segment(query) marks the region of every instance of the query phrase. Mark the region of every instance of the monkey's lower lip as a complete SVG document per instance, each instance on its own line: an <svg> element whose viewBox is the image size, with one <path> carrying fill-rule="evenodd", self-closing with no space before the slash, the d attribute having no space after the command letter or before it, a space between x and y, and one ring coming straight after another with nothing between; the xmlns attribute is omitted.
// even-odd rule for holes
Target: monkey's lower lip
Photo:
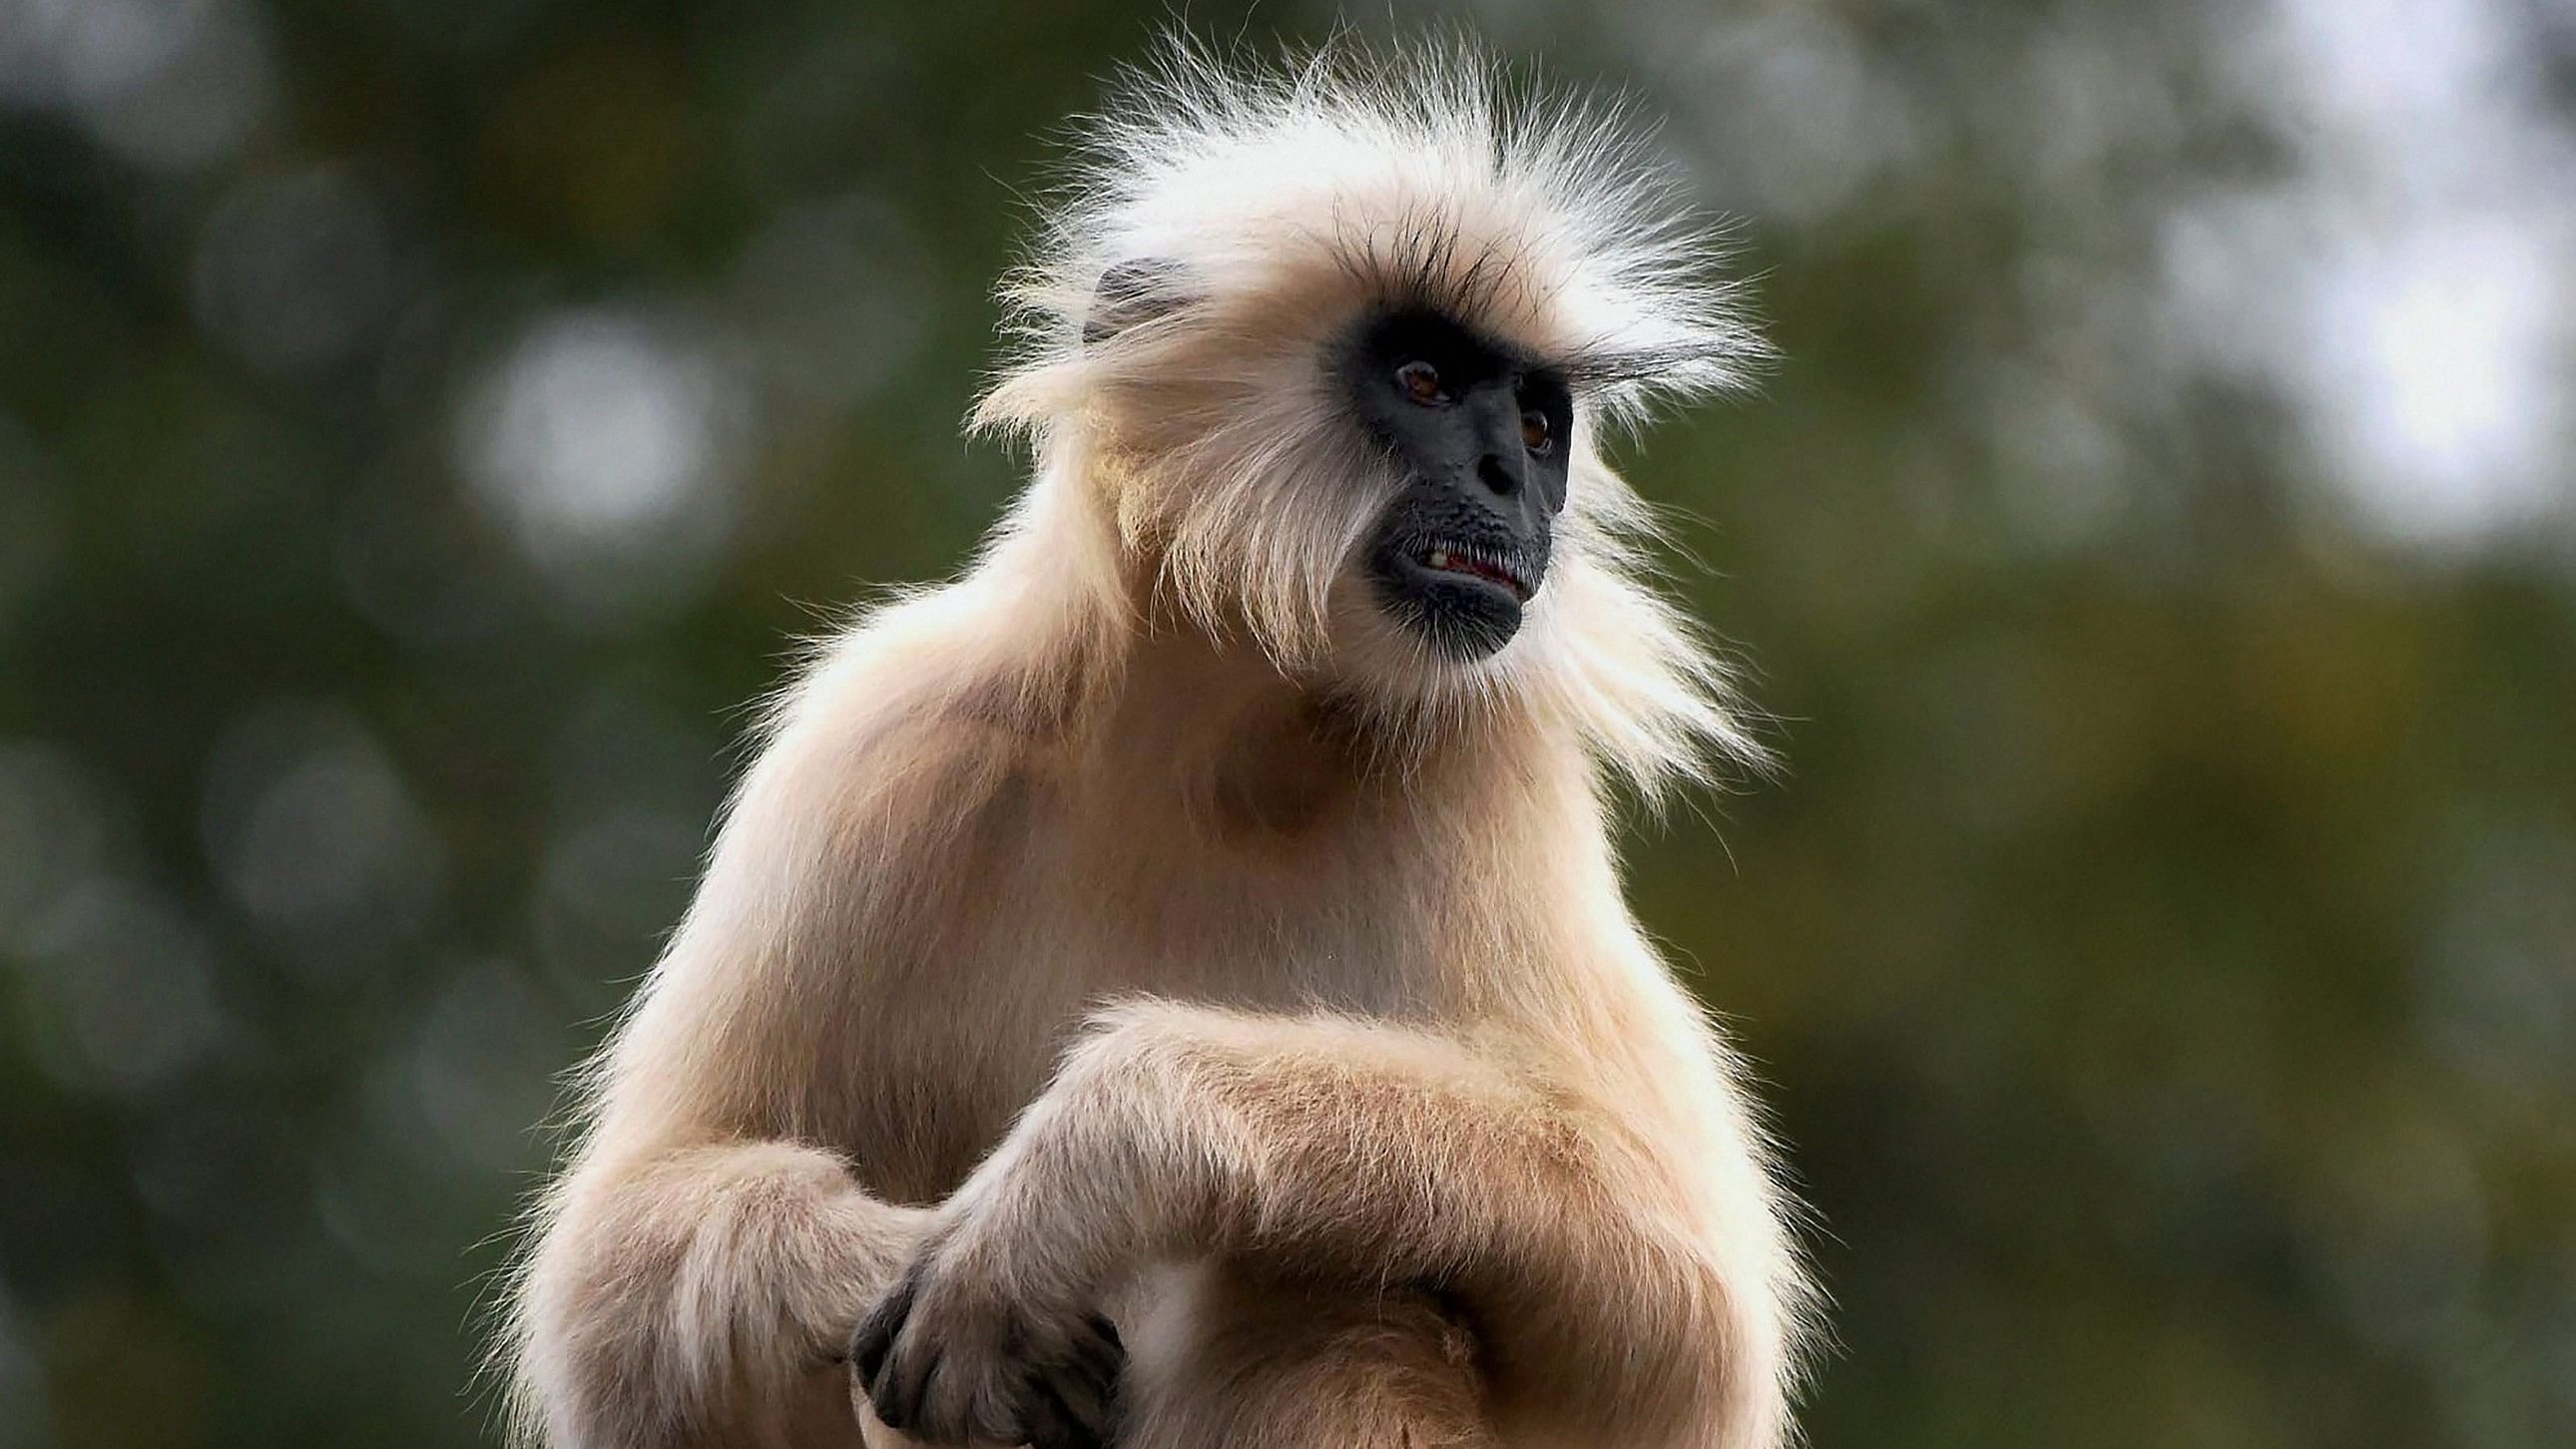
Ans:
<svg viewBox="0 0 2576 1449"><path fill-rule="evenodd" d="M1510 641L1524 622L1525 606L1545 568L1544 550L1467 545L1454 535L1411 531L1379 540L1368 565L1389 615L1450 658L1468 660L1488 657Z"/></svg>
<svg viewBox="0 0 2576 1449"><path fill-rule="evenodd" d="M1410 561L1429 571L1480 580L1509 592L1517 602L1525 603L1535 594L1535 584L1518 565L1498 553L1465 545L1434 545L1411 551Z"/></svg>

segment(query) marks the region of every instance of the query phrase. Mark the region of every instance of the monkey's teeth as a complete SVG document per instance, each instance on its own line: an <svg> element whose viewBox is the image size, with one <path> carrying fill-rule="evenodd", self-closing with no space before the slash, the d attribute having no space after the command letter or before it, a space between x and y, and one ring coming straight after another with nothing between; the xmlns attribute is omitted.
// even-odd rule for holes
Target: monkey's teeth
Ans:
<svg viewBox="0 0 2576 1449"><path fill-rule="evenodd" d="M1435 569L1444 569L1448 567L1450 562L1450 555L1444 550L1434 549L1428 552L1426 560L1429 566Z"/></svg>

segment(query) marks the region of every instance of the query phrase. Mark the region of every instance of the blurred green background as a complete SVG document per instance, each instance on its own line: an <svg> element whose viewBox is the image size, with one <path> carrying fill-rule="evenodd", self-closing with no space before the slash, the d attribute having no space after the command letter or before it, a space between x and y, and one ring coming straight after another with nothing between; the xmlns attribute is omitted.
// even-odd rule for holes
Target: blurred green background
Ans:
<svg viewBox="0 0 2576 1449"><path fill-rule="evenodd" d="M2199 4L1496 0L1464 10L1370 9L1367 34L1459 21L1566 80L1632 88L1711 205L1731 213L1784 360L1759 397L1674 420L1633 453L1638 481L1676 511L1693 607L1745 652L1791 773L1637 831L1639 904L1761 1063L1838 1305L1807 1418L1816 1447L2576 1444L2576 42L2558 0L2256 0ZM824 612L876 586L951 570L1014 486L1014 459L956 434L995 339L989 295L1070 114L1167 18L1157 3L450 0L0 0L0 1445L463 1445L493 1438L470 1368L509 1213L549 1150L533 1125L680 910L750 701ZM1317 39L1329 6L1189 7L1200 35Z"/></svg>

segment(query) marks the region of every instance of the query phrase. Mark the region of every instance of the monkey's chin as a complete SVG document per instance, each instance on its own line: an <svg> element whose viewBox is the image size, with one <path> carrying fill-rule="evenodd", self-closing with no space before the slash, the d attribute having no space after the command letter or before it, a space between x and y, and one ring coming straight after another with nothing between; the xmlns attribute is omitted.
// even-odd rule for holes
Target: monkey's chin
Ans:
<svg viewBox="0 0 2576 1449"><path fill-rule="evenodd" d="M1401 551L1388 550L1372 561L1370 576L1379 608L1397 627L1442 658L1456 663L1472 663L1495 655L1513 639L1523 623L1525 604L1516 585L1490 573L1431 566Z"/></svg>

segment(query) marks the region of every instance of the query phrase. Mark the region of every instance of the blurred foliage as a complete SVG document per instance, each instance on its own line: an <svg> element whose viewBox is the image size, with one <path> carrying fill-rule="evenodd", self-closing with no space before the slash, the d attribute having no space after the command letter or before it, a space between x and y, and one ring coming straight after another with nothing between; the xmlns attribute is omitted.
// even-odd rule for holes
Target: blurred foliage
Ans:
<svg viewBox="0 0 2576 1449"><path fill-rule="evenodd" d="M2200 4L1497 0L1447 17L1567 79L1633 88L1740 241L1786 359L1760 398L1673 421L1632 453L1638 481L1674 509L1693 607L1744 648L1791 774L1638 832L1639 906L1759 1059L1837 1304L1809 1415L1815 1445L2531 1445L2576 1442L2576 378L2576 21L2531 0ZM681 908L743 716L823 609L954 566L1013 486L1013 459L955 430L995 343L989 297L1061 125L1165 18L1158 5L516 0L0 0L0 1445L458 1444L490 1439L473 1314L546 1142L532 1127ZM1317 38L1331 14L1299 3L1189 14L1202 34Z"/></svg>

